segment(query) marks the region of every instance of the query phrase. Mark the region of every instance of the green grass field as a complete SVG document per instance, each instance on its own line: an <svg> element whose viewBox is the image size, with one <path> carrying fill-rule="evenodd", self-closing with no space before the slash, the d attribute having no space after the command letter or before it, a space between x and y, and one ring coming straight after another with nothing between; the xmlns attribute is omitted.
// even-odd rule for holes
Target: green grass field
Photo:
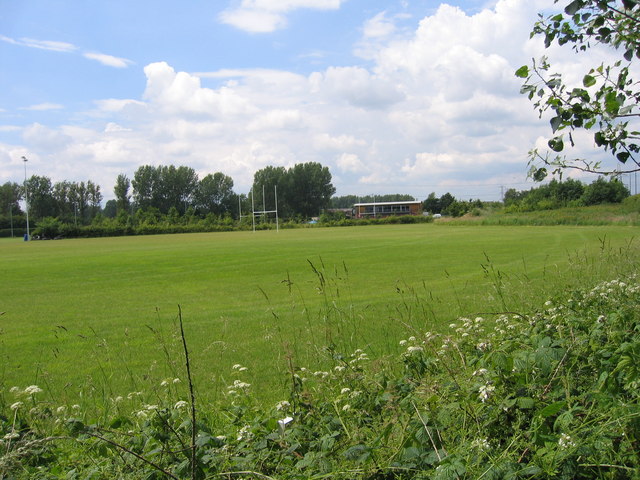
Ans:
<svg viewBox="0 0 640 480"><path fill-rule="evenodd" d="M333 343L339 350L362 348L380 356L392 351L411 328L437 329L459 316L515 308L521 308L531 296L561 288L571 275L559 280L556 274L568 273L576 259L594 255L596 265L603 246L624 247L638 231L633 227L490 227L420 224L375 227L317 228L259 232L244 232L30 242L0 240L0 355L0 383L5 386L39 384L60 396L125 394L168 377L183 376L181 353L176 336L177 305L181 306L199 394L214 398L227 383L230 366L239 363L248 367L250 378L264 397L276 397L286 381L288 356L295 365L321 367L326 345ZM502 299L495 286L503 285L509 296Z"/></svg>

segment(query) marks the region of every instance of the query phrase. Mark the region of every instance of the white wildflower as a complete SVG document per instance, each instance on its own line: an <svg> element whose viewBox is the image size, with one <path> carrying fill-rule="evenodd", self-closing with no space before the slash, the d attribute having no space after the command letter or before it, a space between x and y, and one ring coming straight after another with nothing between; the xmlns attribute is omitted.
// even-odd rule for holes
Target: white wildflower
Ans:
<svg viewBox="0 0 640 480"><path fill-rule="evenodd" d="M34 395L34 394L42 392L43 390L36 385L32 385L25 388L24 392L29 395Z"/></svg>
<svg viewBox="0 0 640 480"><path fill-rule="evenodd" d="M490 444L487 438L478 438L480 439L476 439L472 442L472 446L477 448L481 450L486 450L490 449Z"/></svg>
<svg viewBox="0 0 640 480"><path fill-rule="evenodd" d="M351 406L349 404L345 404L342 408L343 411L347 411L350 410Z"/></svg>
<svg viewBox="0 0 640 480"><path fill-rule="evenodd" d="M348 393L352 390L350 388L346 387L341 389L341 394L343 394L343 395Z"/></svg>
<svg viewBox="0 0 640 480"><path fill-rule="evenodd" d="M341 372L345 370L347 368L344 366L339 365L339 366L334 367L334 370L338 372Z"/></svg>
<svg viewBox="0 0 640 480"><path fill-rule="evenodd" d="M572 447L576 446L575 445L570 436L564 433L562 433L558 441L559 446L564 449Z"/></svg>
<svg viewBox="0 0 640 480"><path fill-rule="evenodd" d="M473 372L473 376L475 376L486 375L488 372L488 370L484 368L481 368Z"/></svg>
<svg viewBox="0 0 640 480"><path fill-rule="evenodd" d="M16 386L12 386L14 387L11 387L9 391L14 394L19 392L20 390L20 388Z"/></svg>
<svg viewBox="0 0 640 480"><path fill-rule="evenodd" d="M172 383L176 384L181 382L180 378L174 378L172 381Z"/></svg>
<svg viewBox="0 0 640 480"><path fill-rule="evenodd" d="M486 384L488 385L484 385L480 386L478 398L484 403L495 389L495 386L494 386L490 384Z"/></svg>
<svg viewBox="0 0 640 480"><path fill-rule="evenodd" d="M4 440L10 440L14 439L19 438L19 434L16 432L10 432L3 437Z"/></svg>
<svg viewBox="0 0 640 480"><path fill-rule="evenodd" d="M409 346L407 349L407 353L411 354L421 352L424 350L422 347L418 346Z"/></svg>
<svg viewBox="0 0 640 480"><path fill-rule="evenodd" d="M184 408L188 406L188 402L183 400L179 400L181 401L177 401L174 406L174 409L180 409Z"/></svg>
<svg viewBox="0 0 640 480"><path fill-rule="evenodd" d="M412 342L416 340L416 337L414 336L410 336L409 338L409 342L410 341Z"/></svg>
<svg viewBox="0 0 640 480"><path fill-rule="evenodd" d="M123 401L123 397L122 396L118 396L113 400L115 403L119 403Z"/></svg>
<svg viewBox="0 0 640 480"><path fill-rule="evenodd" d="M289 402L285 400L278 402L275 407L277 411L278 410L286 410L291 407L290 402Z"/></svg>
<svg viewBox="0 0 640 480"><path fill-rule="evenodd" d="M242 441L244 439L250 439L252 436L249 425L246 425L240 429L238 433L237 438L238 441Z"/></svg>
<svg viewBox="0 0 640 480"><path fill-rule="evenodd" d="M66 410L66 406L60 406L56 409L56 413L60 414L64 414Z"/></svg>
<svg viewBox="0 0 640 480"><path fill-rule="evenodd" d="M232 366L232 370L237 370L243 367L242 366L241 364L235 364Z"/></svg>
<svg viewBox="0 0 640 480"><path fill-rule="evenodd" d="M405 346L407 344L407 340L401 340L399 343L400 346Z"/></svg>
<svg viewBox="0 0 640 480"><path fill-rule="evenodd" d="M160 385L164 387L168 386L169 384L168 380L163 380Z"/></svg>
<svg viewBox="0 0 640 480"><path fill-rule="evenodd" d="M10 407L10 409L15 411L23 406L23 402L14 402Z"/></svg>

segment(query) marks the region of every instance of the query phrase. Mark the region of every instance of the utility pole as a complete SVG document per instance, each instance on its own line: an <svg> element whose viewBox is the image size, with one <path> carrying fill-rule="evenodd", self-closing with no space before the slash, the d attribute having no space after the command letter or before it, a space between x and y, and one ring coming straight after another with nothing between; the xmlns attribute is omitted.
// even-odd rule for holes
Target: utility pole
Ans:
<svg viewBox="0 0 640 480"><path fill-rule="evenodd" d="M25 241L30 241L29 216L29 200L28 196L27 177L27 169L26 167L28 160L25 156L21 156L24 162L25 176L24 186L25 190L25 196L26 218L26 222L27 232L26 236Z"/></svg>

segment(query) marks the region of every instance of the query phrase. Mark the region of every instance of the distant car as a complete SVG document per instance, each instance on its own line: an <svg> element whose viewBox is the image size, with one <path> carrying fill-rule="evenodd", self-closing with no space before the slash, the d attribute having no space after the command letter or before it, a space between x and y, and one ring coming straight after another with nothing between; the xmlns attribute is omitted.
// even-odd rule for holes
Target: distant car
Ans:
<svg viewBox="0 0 640 480"><path fill-rule="evenodd" d="M441 218L442 215L438 213L434 214L433 213L433 218Z"/></svg>

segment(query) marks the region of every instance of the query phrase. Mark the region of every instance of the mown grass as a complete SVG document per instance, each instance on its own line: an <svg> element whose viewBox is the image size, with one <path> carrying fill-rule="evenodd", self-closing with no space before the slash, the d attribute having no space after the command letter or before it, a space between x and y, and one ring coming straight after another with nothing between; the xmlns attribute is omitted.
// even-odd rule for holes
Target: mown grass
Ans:
<svg viewBox="0 0 640 480"><path fill-rule="evenodd" d="M365 348L378 357L394 351L398 342L410 329L440 329L452 318L489 310L503 311L535 300L535 296L558 287L556 273L568 267L579 255L596 254L606 245L624 247L636 232L632 227L559 227L450 227L426 224L354 228L323 228L250 233L246 232L32 242L0 241L2 280L0 284L1 372L2 385L44 384L52 395L90 398L97 406L110 395L136 390L175 374L182 367L176 353L175 323L178 304L183 308L186 332L192 352L198 395L215 398L228 382L224 372L237 363L249 366L258 398L275 399L285 386L288 357L311 367L328 360L324 347L335 344L342 350ZM508 287L512 295L507 302L500 289Z"/></svg>
<svg viewBox="0 0 640 480"><path fill-rule="evenodd" d="M516 240L527 246L560 233L560 241L523 254L520 264L498 263L483 252L477 291L465 297L458 289L451 305L436 300L426 289L404 281L381 308L355 303L353 273L316 260L298 292L289 280L283 299L264 291L271 305L265 312L280 328L263 328L272 338L246 358L253 363L219 369L227 356L217 364L205 364L203 370L225 372L224 394L213 402L203 396L206 375L195 376L195 402L178 325L169 325L144 348L157 349L157 366L146 380L138 376L129 395L111 378L97 378L75 398L40 382L21 381L14 387L0 386L0 478L135 478L212 479L216 478L289 479L514 479L637 478L640 465L640 358L638 261L640 254L631 229L544 229L438 228L434 231L449 231L440 254L462 244L455 232L495 234L502 230L503 242L480 240L486 248L496 249ZM289 351L281 376L286 387L269 400L263 393L265 367L276 365L266 352ZM384 351L364 339L380 313L404 334ZM209 354L193 350L198 341L185 316L191 365L205 362ZM302 318L309 333L296 339L284 332ZM122 356L127 349L102 341L96 350L105 349ZM316 290L316 301L301 299L306 286ZM547 256L544 262L532 265L537 253ZM259 332L242 332L246 341ZM93 359L103 361L108 355L100 352ZM452 290L455 276L445 274ZM562 253L563 245L577 247ZM318 369L319 357L327 361Z"/></svg>

